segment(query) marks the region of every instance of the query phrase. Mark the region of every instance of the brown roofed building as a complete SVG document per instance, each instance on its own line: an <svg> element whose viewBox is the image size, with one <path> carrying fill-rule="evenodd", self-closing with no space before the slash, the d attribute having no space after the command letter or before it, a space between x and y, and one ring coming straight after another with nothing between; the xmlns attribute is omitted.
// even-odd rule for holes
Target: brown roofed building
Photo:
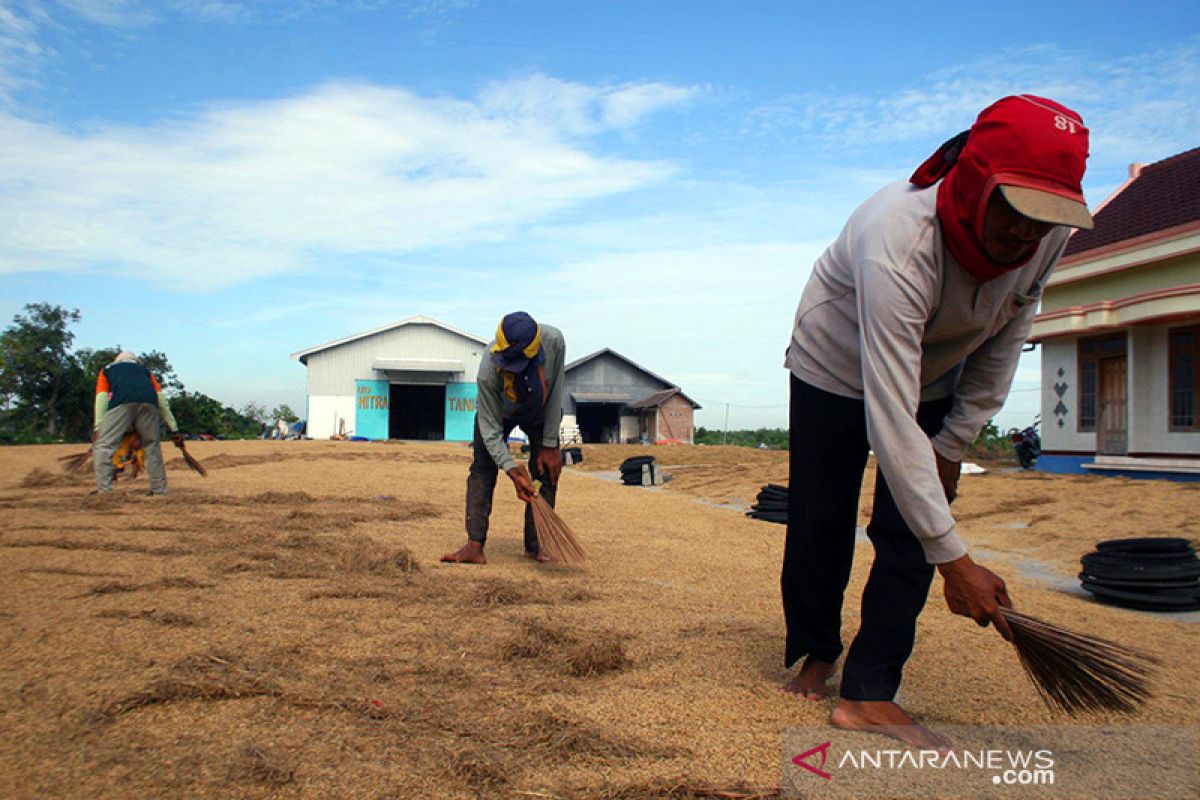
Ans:
<svg viewBox="0 0 1200 800"><path fill-rule="evenodd" d="M1030 339L1041 344L1043 448L1037 467L1048 471L1200 479L1200 161L1200 147L1149 165L1132 165L1129 180L1094 212L1095 229L1075 232L1046 288Z"/></svg>
<svg viewBox="0 0 1200 800"><path fill-rule="evenodd" d="M662 442L693 443L693 411L701 406L689 398L673 383L610 348L604 348L574 361L565 366L563 442L581 441L585 443Z"/></svg>
<svg viewBox="0 0 1200 800"><path fill-rule="evenodd" d="M660 443L685 443L690 444L694 442L694 409L701 407L689 398L676 386L652 394L636 402L629 404L627 409L638 412L640 434L647 442Z"/></svg>

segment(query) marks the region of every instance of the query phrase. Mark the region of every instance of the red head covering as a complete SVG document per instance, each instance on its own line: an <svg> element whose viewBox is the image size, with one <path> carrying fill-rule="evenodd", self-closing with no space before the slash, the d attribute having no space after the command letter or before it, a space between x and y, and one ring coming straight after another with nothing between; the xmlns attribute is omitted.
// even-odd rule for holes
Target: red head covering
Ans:
<svg viewBox="0 0 1200 800"><path fill-rule="evenodd" d="M1085 228L1091 225L1081 187L1088 151L1088 131L1078 114L1053 101L1028 94L1003 98L982 111L970 131L947 142L914 173L909 182L924 188L943 178L938 190L937 213L944 238L954 258L978 280L989 280L1026 263L1033 254L1016 264L1000 264L987 257L983 244L983 225L989 198L996 187L1004 186L1006 199L1023 215L1048 222Z"/></svg>

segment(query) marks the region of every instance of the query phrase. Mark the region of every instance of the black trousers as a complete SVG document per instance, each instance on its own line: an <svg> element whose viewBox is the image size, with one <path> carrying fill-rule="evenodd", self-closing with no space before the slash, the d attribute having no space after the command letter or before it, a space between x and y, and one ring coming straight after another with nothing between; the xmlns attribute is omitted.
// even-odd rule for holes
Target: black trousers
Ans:
<svg viewBox="0 0 1200 800"><path fill-rule="evenodd" d="M473 442L473 459L468 473L466 499L466 528L469 540L486 543L493 498L499 469L489 453L480 433L479 425L476 420ZM535 480L542 478L535 462L541 449L544 426L521 426L530 441L529 470ZM526 552L536 554L540 549L533 520L532 508L526 505L524 521L524 543ZM539 492L553 508L555 504L557 486L544 479ZM505 420L503 424L503 438L507 438L518 423Z"/></svg>
<svg viewBox="0 0 1200 800"><path fill-rule="evenodd" d="M864 401L824 392L791 376L790 407L790 470L787 535L781 578L782 597L787 630L785 664L789 667L805 654L833 664L844 650L840 634L843 596L851 573L860 490L869 451ZM861 628L852 643L843 668L841 697L853 700L892 700L899 688L903 667L913 649L916 620L926 601L934 570L926 561L921 546L900 515L882 474L877 472L872 515L867 531L876 554L861 600ZM936 435L953 403L951 398L921 403L916 419L928 436Z"/></svg>

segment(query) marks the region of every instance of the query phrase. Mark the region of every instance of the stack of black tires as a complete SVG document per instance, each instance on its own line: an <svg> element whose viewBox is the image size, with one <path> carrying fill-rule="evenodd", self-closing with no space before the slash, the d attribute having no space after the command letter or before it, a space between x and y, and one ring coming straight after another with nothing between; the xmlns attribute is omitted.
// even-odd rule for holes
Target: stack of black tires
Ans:
<svg viewBox="0 0 1200 800"><path fill-rule="evenodd" d="M762 487L756 498L756 502L746 514L749 517L775 523L786 524L788 520L788 490L786 486L770 483Z"/></svg>
<svg viewBox="0 0 1200 800"><path fill-rule="evenodd" d="M623 484L638 486L653 484L656 467L654 456L643 455L629 458L623 461L619 467Z"/></svg>
<svg viewBox="0 0 1200 800"><path fill-rule="evenodd" d="M1184 538L1158 537L1112 540L1099 543L1096 550L1082 557L1083 570L1079 575L1082 587L1101 601L1126 608L1154 611L1190 611L1200 609L1200 562L1191 543Z"/></svg>

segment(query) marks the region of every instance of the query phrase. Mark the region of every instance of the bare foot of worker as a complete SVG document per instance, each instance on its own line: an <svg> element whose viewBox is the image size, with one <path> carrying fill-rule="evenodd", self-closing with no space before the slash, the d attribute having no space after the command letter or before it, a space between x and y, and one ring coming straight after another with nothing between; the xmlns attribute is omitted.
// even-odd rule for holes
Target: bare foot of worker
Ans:
<svg viewBox="0 0 1200 800"><path fill-rule="evenodd" d="M525 555L526 558L542 563L549 563L553 561L549 556L541 552L533 553L526 550Z"/></svg>
<svg viewBox="0 0 1200 800"><path fill-rule="evenodd" d="M469 541L465 545L456 552L443 555L440 561L451 563L486 564L483 547L481 543L473 541Z"/></svg>
<svg viewBox="0 0 1200 800"><path fill-rule="evenodd" d="M831 723L838 728L884 734L922 750L934 750L944 753L953 749L950 741L919 724L896 703L888 701L854 701L840 698L831 715Z"/></svg>
<svg viewBox="0 0 1200 800"><path fill-rule="evenodd" d="M819 700L832 694L832 690L827 684L830 677L834 671L834 664L808 657L805 661L799 673L781 687L783 691L813 700Z"/></svg>

